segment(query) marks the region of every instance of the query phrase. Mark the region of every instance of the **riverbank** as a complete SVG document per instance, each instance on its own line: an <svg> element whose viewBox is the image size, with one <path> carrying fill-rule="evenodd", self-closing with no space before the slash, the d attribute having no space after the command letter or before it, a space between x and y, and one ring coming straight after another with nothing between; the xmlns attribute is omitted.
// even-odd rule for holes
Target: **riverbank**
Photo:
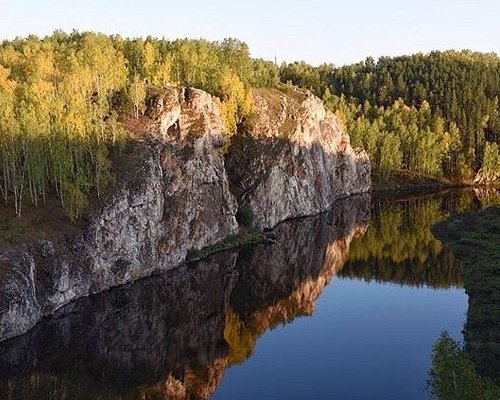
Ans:
<svg viewBox="0 0 500 400"><path fill-rule="evenodd" d="M465 331L465 348L475 365L477 372L482 376L490 378L496 382L500 382L500 207L495 206L489 208L458 215L433 226L432 230L435 235L449 246L455 255L465 263L464 274L464 286L469 298L469 306Z"/></svg>
<svg viewBox="0 0 500 400"><path fill-rule="evenodd" d="M382 179L377 177L372 177L372 190L374 194L413 193L431 192L445 189L456 188L463 188L476 186L471 182L462 181L443 177L424 176L406 171L400 171Z"/></svg>
<svg viewBox="0 0 500 400"><path fill-rule="evenodd" d="M130 397L139 390L151 397L170 388L180 388L188 393L200 393L200 387L215 389L223 375L223 381L213 398L258 398L252 387L260 388L271 398L280 398L285 388L298 382L304 386L321 388L323 397L343 396L347 392L363 398L421 399L425 383L431 342L442 329L449 328L455 337L459 337L467 304L460 277L461 269L428 232L429 224L437 220L463 196L458 192L456 201L450 201L450 195L408 199L401 202L383 202L371 208L368 195L341 201L328 213L283 223L274 230L277 244L218 254L195 265L186 265L142 281L76 302L60 310L27 334L0 345L0 385L21 392L25 399L59 399L72 392L75 399ZM46 398L37 391L46 381L49 390L56 385L65 393L59 397L52 391ZM374 278L367 283L365 272L377 266L388 266ZM284 361L294 370L275 367L279 353L293 358ZM356 254L358 267L345 270L345 261ZM227 369L252 353L257 343L255 355L248 363ZM321 386L333 372L339 378L333 386ZM359 365L368 365L355 380L349 379L359 373ZM277 337L271 347L265 345L270 336ZM97 379L92 375L95 370L102 371ZM370 383L360 389L359 380ZM335 340L331 340L330 332L336 332ZM255 375L255 361L260 374Z"/></svg>
<svg viewBox="0 0 500 400"><path fill-rule="evenodd" d="M238 249L242 248L242 247L263 242L266 240L271 241L275 244L274 235L272 232L265 233L251 229L244 229L241 233L229 236L211 246L207 246L199 250L197 249L193 249L189 250L185 260L188 262L197 262L209 256L220 252Z"/></svg>

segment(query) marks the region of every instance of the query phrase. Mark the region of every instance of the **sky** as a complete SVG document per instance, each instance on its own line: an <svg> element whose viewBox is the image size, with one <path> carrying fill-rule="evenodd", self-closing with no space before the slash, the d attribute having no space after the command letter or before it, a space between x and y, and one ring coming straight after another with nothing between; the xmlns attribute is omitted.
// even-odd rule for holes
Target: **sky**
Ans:
<svg viewBox="0 0 500 400"><path fill-rule="evenodd" d="M391 56L436 50L461 49L500 53L500 0L422 0L418 1L400 0L308 0L209 0L134 0L0 0L0 40L33 34L44 36L55 30L89 30L131 37L151 35L168 39L183 38L203 38L211 40L220 40L227 37L234 37L247 42L253 56L281 62L303 60L315 65L325 62L341 65L363 60L367 57Z"/></svg>

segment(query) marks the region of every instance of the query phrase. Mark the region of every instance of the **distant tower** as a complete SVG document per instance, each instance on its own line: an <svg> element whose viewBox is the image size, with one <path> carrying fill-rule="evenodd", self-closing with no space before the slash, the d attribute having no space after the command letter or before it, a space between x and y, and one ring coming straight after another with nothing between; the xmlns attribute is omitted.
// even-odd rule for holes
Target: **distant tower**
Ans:
<svg viewBox="0 0 500 400"><path fill-rule="evenodd" d="M277 58L275 53L274 62L275 66L277 66Z"/></svg>

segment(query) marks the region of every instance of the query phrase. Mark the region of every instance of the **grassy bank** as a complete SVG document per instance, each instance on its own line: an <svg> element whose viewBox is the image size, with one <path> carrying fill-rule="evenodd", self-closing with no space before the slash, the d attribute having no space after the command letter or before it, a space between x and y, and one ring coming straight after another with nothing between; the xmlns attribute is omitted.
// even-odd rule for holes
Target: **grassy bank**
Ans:
<svg viewBox="0 0 500 400"><path fill-rule="evenodd" d="M0 202L0 252L4 251L14 246L24 243L32 243L42 240L54 240L62 237L66 235L74 235L82 232L83 225L82 221L73 222L65 215L59 202L53 197L48 197L44 205L38 208L30 204L25 204L23 210L21 217L16 217L10 206Z"/></svg>
<svg viewBox="0 0 500 400"><path fill-rule="evenodd" d="M496 382L500 383L500 207L497 206L455 216L434 226L433 233L449 246L457 257L464 261L464 285L469 297L469 305L465 330L465 349L470 356L479 374L490 378Z"/></svg>
<svg viewBox="0 0 500 400"><path fill-rule="evenodd" d="M186 258L188 262L195 262L212 254L241 247L246 245L259 243L266 239L266 235L267 234L250 229L248 229L236 235L231 235L216 244L199 249L193 249L189 250Z"/></svg>
<svg viewBox="0 0 500 400"><path fill-rule="evenodd" d="M391 174L390 176L382 178L376 176L372 178L372 189L374 193L379 194L404 193L429 192L443 189L473 186L471 182L460 181L442 177L427 176L406 171L399 171Z"/></svg>

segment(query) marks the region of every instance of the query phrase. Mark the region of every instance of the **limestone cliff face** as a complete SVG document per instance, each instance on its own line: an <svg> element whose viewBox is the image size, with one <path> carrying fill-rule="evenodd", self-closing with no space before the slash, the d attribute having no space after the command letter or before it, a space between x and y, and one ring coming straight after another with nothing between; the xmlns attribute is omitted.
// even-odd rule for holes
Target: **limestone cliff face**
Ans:
<svg viewBox="0 0 500 400"><path fill-rule="evenodd" d="M72 300L179 266L185 259L188 251L211 245L239 231L235 216L240 203L249 203L254 212L256 228L271 227L284 220L327 210L336 198L370 190L369 163L365 153L351 148L348 135L342 130L333 114L325 110L320 100L307 93L295 91L286 94L273 90L255 92L257 119L251 132L234 136L225 161L221 148L227 140L217 101L201 89L164 89L151 96L145 121L139 132L138 141L123 157L122 164L117 167L117 182L111 193L87 217L83 234L59 240L28 244L0 253L0 340L20 334L33 327L40 318L51 313Z"/></svg>
<svg viewBox="0 0 500 400"><path fill-rule="evenodd" d="M184 91L170 90L154 99L149 111L153 120L147 142L137 144L125 157L126 170L118 171L118 182L111 195L90 215L82 235L55 242L47 241L20 247L0 254L1 269L9 271L0 281L0 340L23 333L34 325L39 319L72 300L141 278L177 266L183 262L189 249L207 246L237 232L238 226L235 217L237 205L229 190L223 159L219 147L224 143L223 128L217 105L207 93L193 89Z"/></svg>
<svg viewBox="0 0 500 400"><path fill-rule="evenodd" d="M334 200L348 195L368 192L371 188L370 173L370 163L365 151L361 149L353 149L350 145L349 137L333 113L326 110L321 100L310 93L290 88L286 93L273 89L263 89L255 91L254 96L257 111L254 123L246 132L233 139L226 162L226 166L232 186L236 189L240 202L249 204L255 215L255 226L259 228L272 227L282 220L313 214L327 210L332 204Z"/></svg>
<svg viewBox="0 0 500 400"><path fill-rule="evenodd" d="M262 243L252 247L213 255L193 265L184 265L160 275L73 302L57 311L53 317L47 318L26 334L0 343L0 391L3 400L33 399L50 400L99 398L104 400L127 399L141 400L176 399L205 400L209 398L223 378L226 369L233 363L240 363L251 354L260 335L273 326L291 321L298 316L312 313L315 301L325 286L342 266L353 237L364 232L369 218L370 196L357 196L353 199L339 200L330 213L282 223L275 229L277 244Z"/></svg>

